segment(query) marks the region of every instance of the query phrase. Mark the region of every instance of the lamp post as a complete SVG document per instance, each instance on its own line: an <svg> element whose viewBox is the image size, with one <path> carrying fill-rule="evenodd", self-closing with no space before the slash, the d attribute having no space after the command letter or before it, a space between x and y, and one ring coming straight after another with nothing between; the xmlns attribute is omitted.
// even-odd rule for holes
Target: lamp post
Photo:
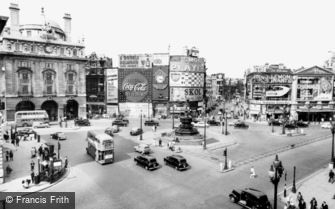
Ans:
<svg viewBox="0 0 335 209"><path fill-rule="evenodd" d="M206 121L207 117L205 114L204 121L204 138L203 145L203 149L206 150L206 133L207 119Z"/></svg>
<svg viewBox="0 0 335 209"><path fill-rule="evenodd" d="M274 133L274 113L272 116L271 126L272 124L272 133Z"/></svg>
<svg viewBox="0 0 335 209"><path fill-rule="evenodd" d="M332 127L331 129L332 137L332 142L331 157L331 163L333 164L332 167L334 168L335 159L334 158L334 141L335 129L335 125L332 121L331 123Z"/></svg>
<svg viewBox="0 0 335 209"><path fill-rule="evenodd" d="M141 131L140 136L140 140L143 140L142 132L143 134L142 125L142 111L141 109L140 120L140 127Z"/></svg>
<svg viewBox="0 0 335 209"><path fill-rule="evenodd" d="M227 113L225 110L225 135L228 135L227 128Z"/></svg>
<svg viewBox="0 0 335 209"><path fill-rule="evenodd" d="M296 193L296 186L295 181L296 171L296 167L294 166L293 178L293 182L292 191L294 193Z"/></svg>
<svg viewBox="0 0 335 209"><path fill-rule="evenodd" d="M58 147L57 145L58 153L58 159L60 159L60 149L61 147L59 139L60 138L58 135L57 139L58 137Z"/></svg>
<svg viewBox="0 0 335 209"><path fill-rule="evenodd" d="M273 209L277 209L277 194L278 184L283 173L284 167L283 169L282 162L278 160L278 156L277 154L273 163L270 167L269 174L270 180L274 185L274 205Z"/></svg>
<svg viewBox="0 0 335 209"><path fill-rule="evenodd" d="M176 128L174 126L174 120L175 108L173 104L173 108L172 121L172 129Z"/></svg>

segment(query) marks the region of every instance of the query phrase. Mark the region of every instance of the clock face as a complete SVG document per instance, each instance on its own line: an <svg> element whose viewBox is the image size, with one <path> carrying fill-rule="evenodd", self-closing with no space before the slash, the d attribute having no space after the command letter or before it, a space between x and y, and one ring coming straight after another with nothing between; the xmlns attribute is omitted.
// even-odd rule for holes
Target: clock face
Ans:
<svg viewBox="0 0 335 209"><path fill-rule="evenodd" d="M46 45L45 48L45 52L48 53L52 53L53 49L51 45Z"/></svg>

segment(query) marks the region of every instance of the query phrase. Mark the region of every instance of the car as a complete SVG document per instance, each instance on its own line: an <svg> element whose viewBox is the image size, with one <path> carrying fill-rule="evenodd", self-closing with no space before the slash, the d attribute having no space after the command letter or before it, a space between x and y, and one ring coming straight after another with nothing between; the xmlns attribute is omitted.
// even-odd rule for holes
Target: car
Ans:
<svg viewBox="0 0 335 209"><path fill-rule="evenodd" d="M284 125L286 127L284 128L290 129L294 129L298 127L294 122L289 122Z"/></svg>
<svg viewBox="0 0 335 209"><path fill-rule="evenodd" d="M234 115L233 118L234 119L239 119L238 115Z"/></svg>
<svg viewBox="0 0 335 209"><path fill-rule="evenodd" d="M116 125L111 126L113 127L109 127L105 129L105 133L113 137L114 135L114 133L118 133L120 130L120 128Z"/></svg>
<svg viewBox="0 0 335 209"><path fill-rule="evenodd" d="M332 124L329 122L325 122L321 124L321 128L331 129L332 128Z"/></svg>
<svg viewBox="0 0 335 209"><path fill-rule="evenodd" d="M130 132L131 137L132 136L136 136L139 135L143 133L143 129L139 128L132 128Z"/></svg>
<svg viewBox="0 0 335 209"><path fill-rule="evenodd" d="M209 120L207 123L210 125L217 126L221 125L222 124L218 121L213 120ZM224 126L224 122L222 122L223 124Z"/></svg>
<svg viewBox="0 0 335 209"><path fill-rule="evenodd" d="M35 121L34 123L33 121L32 127L35 128L49 128L50 127L49 123L45 122L39 122Z"/></svg>
<svg viewBox="0 0 335 209"><path fill-rule="evenodd" d="M207 128L208 127L210 126L206 123L206 125L203 121L200 121L196 123L192 122L192 123L194 126L195 127L205 127L205 124Z"/></svg>
<svg viewBox="0 0 335 209"><path fill-rule="evenodd" d="M245 129L249 128L249 124L248 126L244 121L238 121L234 124L234 128L245 128Z"/></svg>
<svg viewBox="0 0 335 209"><path fill-rule="evenodd" d="M239 120L234 120L236 121L232 121L228 122L228 126L233 126L237 123L241 121Z"/></svg>
<svg viewBox="0 0 335 209"><path fill-rule="evenodd" d="M262 209L270 209L272 208L271 204L268 199L267 195L259 190L251 188L245 188L247 189L239 190L234 190L229 194L229 198L232 202L240 205L245 208Z"/></svg>
<svg viewBox="0 0 335 209"><path fill-rule="evenodd" d="M172 155L164 158L164 160L165 164L170 166L176 169L177 170L185 170L190 168L190 166L187 162L187 161L183 156L179 155Z"/></svg>
<svg viewBox="0 0 335 209"><path fill-rule="evenodd" d="M121 126L128 126L128 125L127 121L121 120L122 119L117 119L112 122L112 126L116 125Z"/></svg>
<svg viewBox="0 0 335 209"><path fill-rule="evenodd" d="M303 122L301 121L297 121L296 123L297 127L304 128L308 127L309 126L308 123Z"/></svg>
<svg viewBox="0 0 335 209"><path fill-rule="evenodd" d="M143 166L146 170L153 170L159 168L160 166L155 157L146 155L139 155L141 156L137 156L134 158L134 162L135 161L137 165Z"/></svg>
<svg viewBox="0 0 335 209"><path fill-rule="evenodd" d="M51 134L51 138L54 139L58 140L59 137L59 140L66 140L67 139L66 135L62 132L58 132Z"/></svg>
<svg viewBox="0 0 335 209"><path fill-rule="evenodd" d="M141 153L142 154L150 154L151 150L149 145L147 144L140 144L136 146L134 146L134 150L137 152Z"/></svg>
<svg viewBox="0 0 335 209"><path fill-rule="evenodd" d="M23 128L25 129L18 130L18 134L21 135L27 135L32 134L35 132L30 128Z"/></svg>
<svg viewBox="0 0 335 209"><path fill-rule="evenodd" d="M89 120L88 119L78 118L80 119L75 119L74 121L75 125L82 126L90 126L91 125Z"/></svg>
<svg viewBox="0 0 335 209"><path fill-rule="evenodd" d="M273 125L274 126L281 126L281 122L278 120L274 119L270 119L268 123L269 126Z"/></svg>
<svg viewBox="0 0 335 209"><path fill-rule="evenodd" d="M159 126L159 122L152 120L146 120L144 123L145 126Z"/></svg>

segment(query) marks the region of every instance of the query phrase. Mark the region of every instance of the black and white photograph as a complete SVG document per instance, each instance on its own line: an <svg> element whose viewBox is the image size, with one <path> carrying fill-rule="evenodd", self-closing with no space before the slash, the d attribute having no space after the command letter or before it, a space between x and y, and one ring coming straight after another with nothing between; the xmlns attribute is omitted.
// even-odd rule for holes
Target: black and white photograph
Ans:
<svg viewBox="0 0 335 209"><path fill-rule="evenodd" d="M297 0L178 0L101 0L93 1L59 0L0 0L0 209L46 208L51 209L304 209L322 209L335 208L335 160L334 147L335 123L335 1Z"/></svg>

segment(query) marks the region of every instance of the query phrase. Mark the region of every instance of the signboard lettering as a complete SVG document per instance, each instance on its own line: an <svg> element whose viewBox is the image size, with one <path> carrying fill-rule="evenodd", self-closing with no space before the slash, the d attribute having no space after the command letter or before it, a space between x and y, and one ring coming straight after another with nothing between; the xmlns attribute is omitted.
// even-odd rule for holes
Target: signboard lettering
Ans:
<svg viewBox="0 0 335 209"><path fill-rule="evenodd" d="M121 87L127 99L128 100L132 102L138 102L142 100L147 96L148 92L148 82L147 78L143 75L137 72L129 74L125 77L122 83L122 85Z"/></svg>

